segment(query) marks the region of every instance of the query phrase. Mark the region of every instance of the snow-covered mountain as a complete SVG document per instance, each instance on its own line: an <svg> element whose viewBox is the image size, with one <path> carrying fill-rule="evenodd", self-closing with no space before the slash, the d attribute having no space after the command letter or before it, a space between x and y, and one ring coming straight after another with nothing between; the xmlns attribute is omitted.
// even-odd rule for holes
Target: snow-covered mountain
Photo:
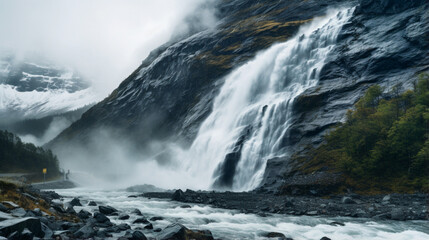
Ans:
<svg viewBox="0 0 429 240"><path fill-rule="evenodd" d="M0 129L11 131L17 134L25 141L41 145L50 140L73 122L79 119L82 113L99 99L92 89L88 81L87 81L73 69L53 64L38 58L18 58L11 54L5 54L0 52Z"/></svg>
<svg viewBox="0 0 429 240"><path fill-rule="evenodd" d="M2 121L19 120L39 118L62 113L81 108L98 100L87 82L77 73L71 69L46 63L35 62L27 59L22 60L18 60L12 56L0 56L0 118Z"/></svg>

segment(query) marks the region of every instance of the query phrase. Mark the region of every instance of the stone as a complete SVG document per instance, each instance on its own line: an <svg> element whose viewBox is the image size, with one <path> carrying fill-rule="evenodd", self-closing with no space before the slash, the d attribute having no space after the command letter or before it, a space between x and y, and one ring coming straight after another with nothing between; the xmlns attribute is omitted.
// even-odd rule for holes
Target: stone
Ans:
<svg viewBox="0 0 429 240"><path fill-rule="evenodd" d="M95 222L102 223L110 222L109 218L104 215L103 213L95 212L94 215L94 219L97 221Z"/></svg>
<svg viewBox="0 0 429 240"><path fill-rule="evenodd" d="M143 228L146 229L151 229L149 230L153 229L153 225L151 223L147 225Z"/></svg>
<svg viewBox="0 0 429 240"><path fill-rule="evenodd" d="M165 219L162 217L153 217L149 219L151 220L149 221L157 221Z"/></svg>
<svg viewBox="0 0 429 240"><path fill-rule="evenodd" d="M189 205L182 205L179 207L184 208L193 208Z"/></svg>
<svg viewBox="0 0 429 240"><path fill-rule="evenodd" d="M78 198L74 198L68 203L72 206L82 206L82 204L81 204L79 199Z"/></svg>
<svg viewBox="0 0 429 240"><path fill-rule="evenodd" d="M308 211L306 214L310 216L314 216L318 214L318 211L316 210L314 211Z"/></svg>
<svg viewBox="0 0 429 240"><path fill-rule="evenodd" d="M139 216L142 216L142 214L140 210L138 209L134 209L131 213L135 214Z"/></svg>
<svg viewBox="0 0 429 240"><path fill-rule="evenodd" d="M85 225L73 234L76 238L79 238L83 239L90 238L94 237L96 234L96 232L93 227L89 226L90 225Z"/></svg>
<svg viewBox="0 0 429 240"><path fill-rule="evenodd" d="M2 212L0 212L0 222L4 220L10 219L14 217L13 216L9 214Z"/></svg>
<svg viewBox="0 0 429 240"><path fill-rule="evenodd" d="M123 223L121 224L120 224L116 226L118 229L118 230L123 231L130 229L132 228L128 225L129 224Z"/></svg>
<svg viewBox="0 0 429 240"><path fill-rule="evenodd" d="M282 240L292 240L291 238L287 238L283 233L275 232L267 232L262 234L262 237L269 238L274 238Z"/></svg>
<svg viewBox="0 0 429 240"><path fill-rule="evenodd" d="M334 226L345 226L345 224L340 222L335 221L330 223L329 224L329 225Z"/></svg>
<svg viewBox="0 0 429 240"><path fill-rule="evenodd" d="M132 240L147 240L146 236L140 231L134 231L132 235Z"/></svg>
<svg viewBox="0 0 429 240"><path fill-rule="evenodd" d="M97 206L97 203L93 201L90 201L88 204L88 206Z"/></svg>
<svg viewBox="0 0 429 240"><path fill-rule="evenodd" d="M11 209L10 213L12 216L19 217L24 217L27 213L27 211L22 208L17 208L12 210ZM35 216L31 216L29 217L33 217Z"/></svg>
<svg viewBox="0 0 429 240"><path fill-rule="evenodd" d="M26 218L10 219L0 222L0 235L4 236L8 236L14 232L16 231L21 232L25 229L27 229L32 232L35 236L40 238L44 236L42 229L40 220L37 218L32 217L28 217Z"/></svg>
<svg viewBox="0 0 429 240"><path fill-rule="evenodd" d="M163 230L161 228L157 228L152 231L156 232L161 232Z"/></svg>
<svg viewBox="0 0 429 240"><path fill-rule="evenodd" d="M20 239L23 240L33 240L34 235L29 229L25 228L21 233L21 235Z"/></svg>
<svg viewBox="0 0 429 240"><path fill-rule="evenodd" d="M406 219L406 215L403 209L398 208L394 208L394 210L393 208L390 214L390 218L393 220L398 220L402 221Z"/></svg>
<svg viewBox="0 0 429 240"><path fill-rule="evenodd" d="M184 201L186 199L185 194L181 189L179 189L175 191L172 196L172 200L177 201Z"/></svg>
<svg viewBox="0 0 429 240"><path fill-rule="evenodd" d="M101 214L102 213L106 215L110 215L118 211L114 208L110 206L99 206L99 210Z"/></svg>
<svg viewBox="0 0 429 240"><path fill-rule="evenodd" d="M83 209L81 209L77 215L79 218L84 219L89 219L87 218L91 217L91 213Z"/></svg>
<svg viewBox="0 0 429 240"><path fill-rule="evenodd" d="M118 218L120 220L126 220L130 218L130 216L126 214L120 214Z"/></svg>
<svg viewBox="0 0 429 240"><path fill-rule="evenodd" d="M325 236L320 239L321 240L331 240L331 239Z"/></svg>
<svg viewBox="0 0 429 240"><path fill-rule="evenodd" d="M134 223L132 224L140 223L145 224L149 224L150 223L146 218L142 217L143 218L138 218L132 222Z"/></svg>
<svg viewBox="0 0 429 240"><path fill-rule="evenodd" d="M9 209L7 207L0 203L0 211L3 212L8 212Z"/></svg>
<svg viewBox="0 0 429 240"><path fill-rule="evenodd" d="M348 197L343 197L341 201L343 204L356 204L356 203L352 198Z"/></svg>
<svg viewBox="0 0 429 240"><path fill-rule="evenodd" d="M161 233L158 237L160 240L169 240L173 239L178 240L197 239L202 240L212 240L214 239L210 231L193 231L178 223L168 225Z"/></svg>

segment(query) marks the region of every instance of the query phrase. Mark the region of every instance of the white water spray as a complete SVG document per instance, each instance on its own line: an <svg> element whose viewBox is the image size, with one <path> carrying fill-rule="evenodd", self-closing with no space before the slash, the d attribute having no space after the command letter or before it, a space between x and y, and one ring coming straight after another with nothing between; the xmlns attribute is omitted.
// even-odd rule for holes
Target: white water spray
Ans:
<svg viewBox="0 0 429 240"><path fill-rule="evenodd" d="M237 152L237 147L241 149L241 156L236 164L232 185L232 190L249 190L258 186L264 173L266 162L270 158L285 154L280 144L290 125L290 117L292 104L296 98L307 89L316 85L319 77L319 73L327 56L335 44L337 36L342 27L352 15L354 9L331 11L325 17L316 19L310 24L302 27L296 36L286 42L272 46L267 50L261 53L253 60L239 68L229 75L214 102L212 113L203 123L193 144L184 157L189 160L187 167L188 174L198 178L198 183L209 188L219 175L217 173L222 165L228 153ZM241 145L237 146L237 141L241 136L244 140Z"/></svg>

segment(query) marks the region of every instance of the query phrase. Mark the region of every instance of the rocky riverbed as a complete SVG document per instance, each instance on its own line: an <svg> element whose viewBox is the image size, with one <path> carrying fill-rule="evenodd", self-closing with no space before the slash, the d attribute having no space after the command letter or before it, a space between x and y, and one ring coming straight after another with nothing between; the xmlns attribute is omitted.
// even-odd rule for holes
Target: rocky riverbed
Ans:
<svg viewBox="0 0 429 240"><path fill-rule="evenodd" d="M278 214L320 216L337 216L363 218L371 218L375 220L425 220L429 220L428 203L428 194L395 194L371 196L364 196L356 194L338 195L334 195L322 198L311 196L290 196L267 194L251 192L210 192L186 190L184 193L181 189L174 192L146 193L139 196L157 198L170 199L186 203L192 203L209 204L215 207L229 209L234 209L239 210L244 213L254 213L263 216L274 213Z"/></svg>
<svg viewBox="0 0 429 240"><path fill-rule="evenodd" d="M65 189L53 191L42 191L25 185L12 190L17 194L11 195L11 190L2 186L2 200L0 206L0 239L176 239L325 239L352 239L356 237L363 239L425 239L429 236L426 195L402 195L396 194L369 197L352 194L345 196L332 196L328 199L306 196L295 197L270 195L252 192L240 193L227 192L177 191L140 194L133 188L131 193L123 190ZM4 202L5 197L11 197Z"/></svg>

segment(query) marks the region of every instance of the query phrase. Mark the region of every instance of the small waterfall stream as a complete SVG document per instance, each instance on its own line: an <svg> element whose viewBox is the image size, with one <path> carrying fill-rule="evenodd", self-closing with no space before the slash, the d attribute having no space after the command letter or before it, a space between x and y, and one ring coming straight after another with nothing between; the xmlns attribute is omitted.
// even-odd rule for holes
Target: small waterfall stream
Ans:
<svg viewBox="0 0 429 240"><path fill-rule="evenodd" d="M226 77L225 82L214 102L213 111L200 127L198 134L191 147L185 154L188 161L187 168L188 174L194 175L208 186L213 185L214 188L226 188L236 190L251 190L259 185L265 169L266 161L272 157L285 154L280 144L290 124L290 117L292 104L297 97L307 89L317 84L319 73L327 56L335 44L337 36L342 27L352 15L354 9L343 9L329 12L326 16L316 19L309 24L301 27L297 35L288 41L273 46L257 55L255 59L240 67Z"/></svg>

